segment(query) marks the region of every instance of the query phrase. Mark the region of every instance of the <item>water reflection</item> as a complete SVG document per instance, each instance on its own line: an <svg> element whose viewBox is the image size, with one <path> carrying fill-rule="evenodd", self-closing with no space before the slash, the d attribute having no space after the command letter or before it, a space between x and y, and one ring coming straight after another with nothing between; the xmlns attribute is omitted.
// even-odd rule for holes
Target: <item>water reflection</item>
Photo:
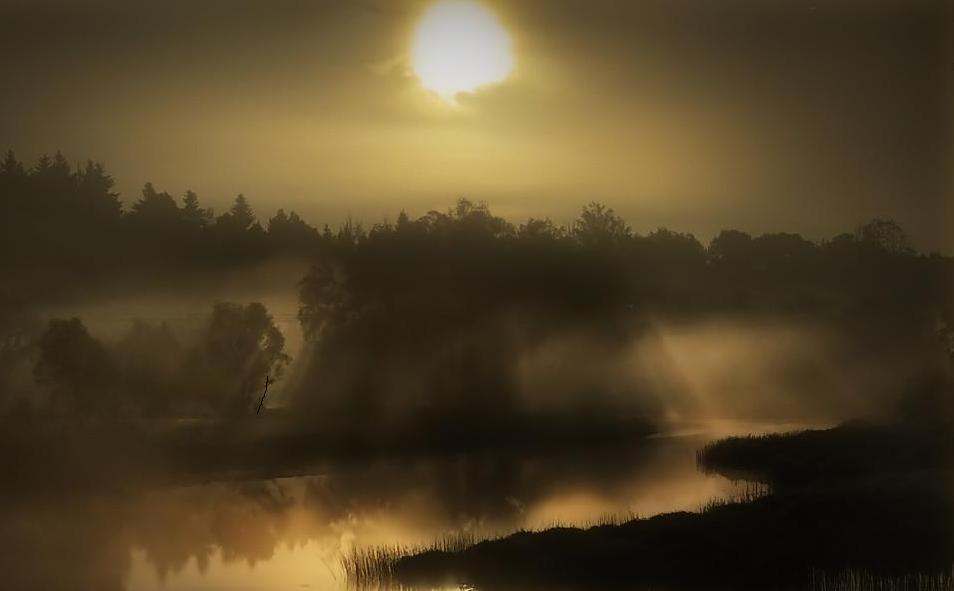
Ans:
<svg viewBox="0 0 954 591"><path fill-rule="evenodd" d="M481 535L596 521L607 515L634 514L646 515L675 510L694 510L712 498L735 494L737 486L720 477L703 475L694 468L694 450L714 435L691 429L677 436L653 438L629 447L599 452L521 457L488 454L327 464L313 476L220 483L157 490L136 494L77 494L67 499L18 496L5 504L1 530L7 572L15 589L183 590L303 588L329 590L345 587L337 560L354 546L423 544L451 532L468 531ZM748 426L743 431L761 430Z"/></svg>

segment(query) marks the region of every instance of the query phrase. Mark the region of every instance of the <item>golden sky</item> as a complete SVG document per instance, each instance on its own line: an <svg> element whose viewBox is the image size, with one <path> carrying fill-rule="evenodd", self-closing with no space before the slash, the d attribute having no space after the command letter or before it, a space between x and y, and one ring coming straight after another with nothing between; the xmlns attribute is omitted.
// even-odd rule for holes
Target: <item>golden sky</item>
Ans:
<svg viewBox="0 0 954 591"><path fill-rule="evenodd" d="M374 223L405 208L413 215L449 206L458 195L487 201L498 214L517 220L533 215L567 223L585 201L605 200L642 232L663 225L707 238L721 228L734 227L753 232L793 230L812 238L833 235L876 216L895 218L913 234L916 246L954 253L954 20L949 2L884 0L779 1L601 0L487 0L512 39L515 69L508 79L448 103L422 87L408 63L413 31L431 0L217 0L138 3L121 0L0 0L0 148L13 148L25 160L60 149L72 160L101 160L115 176L124 199L130 203L146 180L174 194L192 188L219 210L238 192L246 193L262 218L280 207L297 210L315 224L337 223L349 215Z"/></svg>

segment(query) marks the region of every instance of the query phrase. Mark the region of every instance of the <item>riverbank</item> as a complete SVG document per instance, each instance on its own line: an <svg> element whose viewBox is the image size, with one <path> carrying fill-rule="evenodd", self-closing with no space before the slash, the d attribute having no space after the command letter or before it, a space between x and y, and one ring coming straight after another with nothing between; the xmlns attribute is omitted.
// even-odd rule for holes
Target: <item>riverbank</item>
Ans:
<svg viewBox="0 0 954 591"><path fill-rule="evenodd" d="M745 502L712 505L699 513L670 513L620 524L583 529L558 528L536 533L519 533L452 552L431 551L394 560L387 567L395 582L408 585L467 584L493 589L603 587L686 589L804 589L818 572L860 571L894 578L913 573L950 573L954 556L954 510L951 461L954 456L950 430L944 427L882 426L850 424L827 430L758 437L731 438L705 447L698 456L702 468L735 478L745 477L770 484L773 494Z"/></svg>

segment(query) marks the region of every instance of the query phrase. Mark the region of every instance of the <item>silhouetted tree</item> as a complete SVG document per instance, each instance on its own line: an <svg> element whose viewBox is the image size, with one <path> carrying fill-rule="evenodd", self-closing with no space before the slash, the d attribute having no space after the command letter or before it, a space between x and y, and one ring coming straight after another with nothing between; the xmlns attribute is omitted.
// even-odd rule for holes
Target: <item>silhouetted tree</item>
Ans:
<svg viewBox="0 0 954 591"><path fill-rule="evenodd" d="M140 200L134 203L129 214L129 219L146 227L151 225L157 228L174 225L179 218L179 211L174 199L169 193L156 191L152 183L146 183L142 190L142 196Z"/></svg>
<svg viewBox="0 0 954 591"><path fill-rule="evenodd" d="M908 253L913 252L910 245L910 241L907 235L899 225L893 221L876 218L858 228L856 232L857 239L863 243L876 246L893 253Z"/></svg>
<svg viewBox="0 0 954 591"><path fill-rule="evenodd" d="M69 299L68 290L120 285L128 277L156 283L201 276L279 257L310 257L313 262L301 285L301 322L308 338L309 364L327 386L364 410L396 404L424 413L475 408L509 409L518 378L517 353L562 333L583 330L607 341L626 342L643 317L684 318L689 315L768 314L814 319L886 347L919 346L929 338L941 342L954 326L954 268L950 257L918 255L903 230L893 221L876 220L818 245L796 234L774 233L754 236L735 230L722 231L705 249L694 236L661 228L645 236L634 234L625 221L602 203L589 203L569 228L532 218L517 226L491 212L487 204L462 198L448 209L413 218L402 210L394 223L379 223L367 229L354 220L318 231L295 213L279 210L262 230L247 199L240 194L227 212L214 218L191 190L179 202L149 183L126 214L105 168L92 162L75 168L59 152L27 168L9 151L0 162L0 263L7 284L19 300L41 303L45 298ZM236 411L257 396L263 369L274 348L260 343L259 353L231 358L216 342L230 342L228 326L259 326L249 334L269 334L267 312L227 306L216 311L202 346L174 345L160 329L135 328L123 350L107 350L106 359L119 376L105 381L145 392L155 369L146 361L146 341L164 342L184 358L175 381L185 393L181 399L154 394L125 400L152 413L178 412L187 407L207 412ZM80 374L54 371L57 365L49 354L37 374L71 401L83 400ZM99 345L83 329L58 326L48 339L74 341L92 352ZM283 364L272 355L271 372ZM176 388L164 383L156 391Z"/></svg>
<svg viewBox="0 0 954 591"><path fill-rule="evenodd" d="M28 411L38 404L34 391L33 368L35 364L36 340L43 327L28 301L14 294L10 288L0 288L0 404L4 411Z"/></svg>
<svg viewBox="0 0 954 591"><path fill-rule="evenodd" d="M277 379L290 359L284 352L284 338L264 306L259 303L251 303L244 306L231 303L219 303L214 306L209 324L203 334L199 352L204 361L203 372L208 372L212 384L221 397L217 407L228 413L244 414L253 412L266 376Z"/></svg>
<svg viewBox="0 0 954 591"><path fill-rule="evenodd" d="M523 240L548 242L562 239L566 237L566 229L556 226L549 218L541 219L530 218L525 224L520 225L517 231L517 238Z"/></svg>
<svg viewBox="0 0 954 591"><path fill-rule="evenodd" d="M0 182L3 182L3 190L10 190L25 181L27 177L27 173L21 162L17 160L15 154L12 150L8 150L5 155L3 160L0 164Z"/></svg>
<svg viewBox="0 0 954 591"><path fill-rule="evenodd" d="M651 308L656 311L677 310L685 311L702 307L706 298L712 295L707 292L709 288L705 249L693 235L675 232L664 228L660 228L646 236L634 236L631 241L628 267L630 280L629 301L634 305Z"/></svg>
<svg viewBox="0 0 954 591"><path fill-rule="evenodd" d="M267 234L269 242L273 250L280 252L293 253L307 253L317 245L319 237L318 231L301 219L299 215L293 211L286 215L284 209L279 209L275 216L269 220Z"/></svg>
<svg viewBox="0 0 954 591"><path fill-rule="evenodd" d="M751 262L752 238L749 234L736 230L722 230L711 242L708 249L709 259L719 264L744 265Z"/></svg>
<svg viewBox="0 0 954 591"><path fill-rule="evenodd" d="M77 317L67 320L57 319L51 320L48 327L39 340L39 359L34 371L38 382L49 386L53 399L53 407L59 410L86 412L108 410L114 402L110 380L113 376L113 368L105 348L89 334L86 328Z"/></svg>
<svg viewBox="0 0 954 591"><path fill-rule="evenodd" d="M590 247L613 247L619 245L631 236L631 230L627 223L610 208L599 202L592 202L583 208L579 217L573 225L573 237L583 245Z"/></svg>
<svg viewBox="0 0 954 591"><path fill-rule="evenodd" d="M193 191L190 190L185 193L181 210L182 219L192 228L201 229L208 227L211 223L213 218L213 214L212 210L200 207L198 195Z"/></svg>
<svg viewBox="0 0 954 591"><path fill-rule="evenodd" d="M229 211L223 214L217 218L216 224L224 228L236 232L243 232L251 229L256 220L254 213L247 199L243 194L239 194L235 199Z"/></svg>
<svg viewBox="0 0 954 591"><path fill-rule="evenodd" d="M115 181L105 170L101 164L88 161L84 168L80 169L75 173L77 185L77 197L95 224L97 232L118 222L122 213L122 206L116 193L112 191Z"/></svg>

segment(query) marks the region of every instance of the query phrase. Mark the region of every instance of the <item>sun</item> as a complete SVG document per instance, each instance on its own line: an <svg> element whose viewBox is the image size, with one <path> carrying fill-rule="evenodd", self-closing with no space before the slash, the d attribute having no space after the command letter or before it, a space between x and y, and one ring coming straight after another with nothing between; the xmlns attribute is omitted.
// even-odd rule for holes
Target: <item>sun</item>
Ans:
<svg viewBox="0 0 954 591"><path fill-rule="evenodd" d="M421 18L414 35L411 56L411 62L414 72L424 86L449 100L460 92L472 92L483 86L503 81L509 76L514 67L510 36L493 12L476 0L442 0L430 8Z"/></svg>

